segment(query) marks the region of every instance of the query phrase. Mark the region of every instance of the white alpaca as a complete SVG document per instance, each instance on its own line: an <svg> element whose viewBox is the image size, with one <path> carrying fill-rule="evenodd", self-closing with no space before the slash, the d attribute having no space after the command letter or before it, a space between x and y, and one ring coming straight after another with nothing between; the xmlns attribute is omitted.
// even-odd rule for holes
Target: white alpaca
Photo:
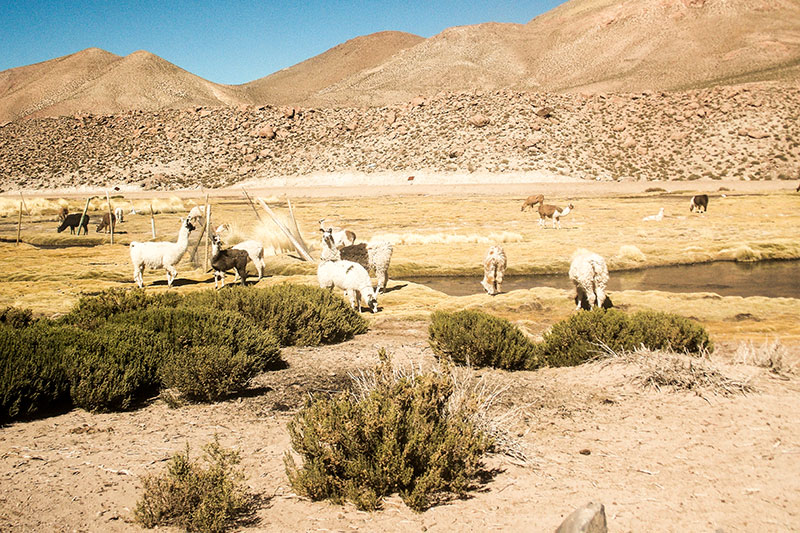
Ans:
<svg viewBox="0 0 800 533"><path fill-rule="evenodd" d="M663 218L664 212L664 208L662 207L657 215L652 215L643 217L642 221L661 221Z"/></svg>
<svg viewBox="0 0 800 533"><path fill-rule="evenodd" d="M577 305L576 310L584 309L588 310L594 307L612 308L612 302L605 292L609 277L607 266L603 257L584 249L579 249L573 254L569 272L569 277L576 289L575 301Z"/></svg>
<svg viewBox="0 0 800 533"><path fill-rule="evenodd" d="M114 209L114 213L116 220L116 222L121 223L125 222L124 221L124 209L121 207L117 207Z"/></svg>
<svg viewBox="0 0 800 533"><path fill-rule="evenodd" d="M330 240L323 237L321 257L322 260L337 260L342 259L356 262L369 271L374 269L377 279L376 293L380 293L387 285L389 276L388 271L394 246L389 242L381 241L351 245L340 248L336 246L332 228L325 228L321 226L320 230L325 234L330 233Z"/></svg>
<svg viewBox="0 0 800 533"><path fill-rule="evenodd" d="M361 312L361 300L363 296L373 313L377 312L377 294L372 287L370 278L366 268L355 262L341 259L338 250L335 246L331 230L321 228L322 236L322 253L321 262L318 267L317 274L319 285L323 288L336 287L345 291L349 298L351 306Z"/></svg>
<svg viewBox="0 0 800 533"><path fill-rule="evenodd" d="M495 295L500 293L504 274L507 265L507 261L505 253L502 247L498 246L491 246L488 251L483 263L484 269L484 277L481 283L483 287L489 295Z"/></svg>
<svg viewBox="0 0 800 533"><path fill-rule="evenodd" d="M356 234L350 230L338 227L330 227L336 247L340 249L346 246L349 246L355 244ZM324 218L319 220L320 228L324 229L323 224L325 220Z"/></svg>
<svg viewBox="0 0 800 533"><path fill-rule="evenodd" d="M188 246L188 236L195 228L188 219L181 219L181 225L178 235L177 242L141 242L133 241L130 245L130 254L133 267L133 277L139 288L143 288L143 272L146 267L151 270L164 268L167 272L168 285L170 288L177 275L176 264L180 261Z"/></svg>

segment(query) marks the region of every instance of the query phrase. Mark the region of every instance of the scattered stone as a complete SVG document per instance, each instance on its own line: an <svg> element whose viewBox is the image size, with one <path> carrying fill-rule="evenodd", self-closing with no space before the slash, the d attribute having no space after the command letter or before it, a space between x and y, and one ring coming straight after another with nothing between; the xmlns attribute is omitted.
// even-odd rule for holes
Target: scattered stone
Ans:
<svg viewBox="0 0 800 533"><path fill-rule="evenodd" d="M256 137L265 138L269 140L276 138L276 133L272 126L265 126L258 129L255 133Z"/></svg>
<svg viewBox="0 0 800 533"><path fill-rule="evenodd" d="M554 111L554 109L550 107L542 107L536 111L536 115L542 118L547 118L551 117Z"/></svg>
<svg viewBox="0 0 800 533"><path fill-rule="evenodd" d="M556 531L556 533L608 533L605 511L603 504L591 502L577 509L565 519Z"/></svg>
<svg viewBox="0 0 800 533"><path fill-rule="evenodd" d="M479 113L472 116L467 121L474 126L479 127L483 127L489 124L489 118Z"/></svg>

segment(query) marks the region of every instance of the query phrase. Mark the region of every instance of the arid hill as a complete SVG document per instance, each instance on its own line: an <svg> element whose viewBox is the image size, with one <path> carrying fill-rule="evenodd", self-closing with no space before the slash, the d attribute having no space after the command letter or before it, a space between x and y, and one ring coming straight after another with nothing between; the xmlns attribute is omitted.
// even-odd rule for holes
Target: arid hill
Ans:
<svg viewBox="0 0 800 533"><path fill-rule="evenodd" d="M67 56L36 64L0 72L0 123L22 117L70 115L77 113L113 113L135 109L152 111L167 108L177 108L201 105L236 105L250 102L248 95L237 87L215 84L188 72L146 51L137 51L123 58L99 49L92 48Z"/></svg>
<svg viewBox="0 0 800 533"><path fill-rule="evenodd" d="M0 123L22 117L62 115L245 104L330 107L385 106L409 101L418 96L430 98L442 92L511 90L545 92L608 92L675 91L766 81L793 86L800 82L800 4L792 0L643 0L571 0L525 24L490 23L450 28L428 39L402 32L386 31L352 39L306 61L241 86L227 86L209 82L143 50L122 58L95 48L50 61L0 72Z"/></svg>
<svg viewBox="0 0 800 533"><path fill-rule="evenodd" d="M551 94L508 91L444 93L430 99L417 98L403 104L377 108L314 108L243 106L44 118L16 121L0 127L0 190L41 189L83 186L105 187L132 183L159 189L226 186L243 180L331 172L434 172L466 175L474 171L498 174L529 171L548 172L586 179L612 180L711 179L732 180L797 179L800 163L800 88L747 86L673 92L614 94Z"/></svg>
<svg viewBox="0 0 800 533"><path fill-rule="evenodd" d="M321 91L307 102L316 105L384 105L439 91L514 89L557 92L604 91L682 90L753 81L800 81L800 4L787 0L675 0L658 1L571 0L523 25L490 23L448 29L391 58L377 68L357 73Z"/></svg>
<svg viewBox="0 0 800 533"><path fill-rule="evenodd" d="M368 71L379 66L394 55L423 41L422 37L412 34L394 31L384 31L352 39L298 64L241 86L255 102L278 104L297 103L358 72Z"/></svg>

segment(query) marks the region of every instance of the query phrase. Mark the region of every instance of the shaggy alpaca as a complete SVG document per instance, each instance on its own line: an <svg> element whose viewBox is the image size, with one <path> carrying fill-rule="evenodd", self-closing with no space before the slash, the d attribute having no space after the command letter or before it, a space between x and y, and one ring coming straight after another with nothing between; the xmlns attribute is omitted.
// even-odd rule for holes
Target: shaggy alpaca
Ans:
<svg viewBox="0 0 800 533"><path fill-rule="evenodd" d="M588 310L594 307L612 308L613 304L606 294L606 288L609 278L607 266L603 257L584 249L579 249L573 254L569 272L569 277L576 289L575 301L577 310L583 309Z"/></svg>
<svg viewBox="0 0 800 533"><path fill-rule="evenodd" d="M143 288L143 272L146 267L150 269L166 269L168 286L171 287L177 273L175 266L180 260L188 247L188 236L195 228L188 219L182 219L177 242L141 242L133 241L130 245L130 254L133 267L133 277L139 288Z"/></svg>
<svg viewBox="0 0 800 533"><path fill-rule="evenodd" d="M57 229L58 234L63 231L68 227L70 228L70 233L75 234L75 228L77 228L77 233L79 236L82 228L85 235L88 234L89 216L84 214L83 218L81 213L75 213L66 215L60 226Z"/></svg>
<svg viewBox="0 0 800 533"><path fill-rule="evenodd" d="M366 301L368 306L373 313L378 312L377 295L371 284L371 280L367 271L363 266L356 262L340 259L336 250L334 240L330 229L321 229L323 234L322 239L323 256L317 270L317 276L320 287L325 288L335 287L344 290L348 296L352 308L361 311L361 304L362 298Z"/></svg>
<svg viewBox="0 0 800 533"><path fill-rule="evenodd" d="M483 262L484 272L484 277L481 283L483 287L489 295L495 295L501 292L501 287L505 270L507 265L507 261L505 253L502 247L498 246L491 246Z"/></svg>
<svg viewBox="0 0 800 533"><path fill-rule="evenodd" d="M107 234L110 228L111 231L115 231L116 227L116 217L113 212L110 214L107 212L102 215L101 223L97 225L96 230L98 232L105 230Z"/></svg>

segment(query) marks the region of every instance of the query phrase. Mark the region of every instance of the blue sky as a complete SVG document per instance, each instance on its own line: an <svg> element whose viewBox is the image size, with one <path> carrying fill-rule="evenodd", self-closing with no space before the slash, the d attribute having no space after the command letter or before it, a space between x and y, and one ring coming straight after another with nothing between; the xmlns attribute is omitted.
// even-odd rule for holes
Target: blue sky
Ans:
<svg viewBox="0 0 800 533"><path fill-rule="evenodd" d="M387 30L397 30L429 37L449 27L490 21L523 23L563 2L557 0L461 1L439 0L396 2L386 1L328 0L300 1L280 0L259 2L254 0L214 1L162 0L52 1L0 0L0 71L74 53L89 47L97 47L122 56L143 48L195 74L217 83L237 84L251 81L302 61L356 36Z"/></svg>

